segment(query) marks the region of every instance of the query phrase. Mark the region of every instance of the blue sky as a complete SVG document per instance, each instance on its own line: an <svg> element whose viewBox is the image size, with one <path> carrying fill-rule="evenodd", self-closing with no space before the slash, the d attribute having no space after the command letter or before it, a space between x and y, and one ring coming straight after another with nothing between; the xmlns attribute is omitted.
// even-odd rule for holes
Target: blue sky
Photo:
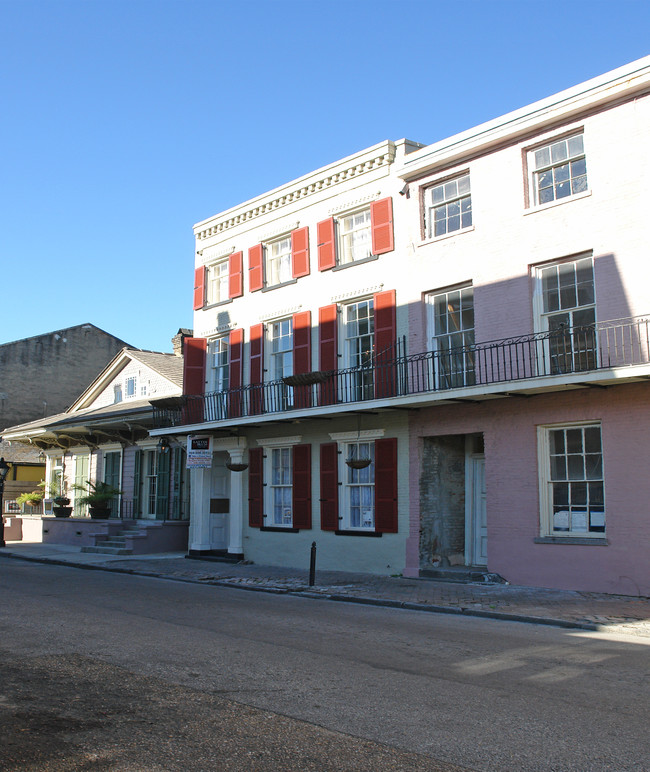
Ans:
<svg viewBox="0 0 650 772"><path fill-rule="evenodd" d="M650 54L650 3L645 0L518 0L467 0L455 3L432 0L211 0L0 0L0 135L2 154L0 185L0 257L2 297L0 343L89 322L141 348L171 352L170 339L179 327L192 327L193 224L303 174L383 140L405 137L428 144Z"/></svg>

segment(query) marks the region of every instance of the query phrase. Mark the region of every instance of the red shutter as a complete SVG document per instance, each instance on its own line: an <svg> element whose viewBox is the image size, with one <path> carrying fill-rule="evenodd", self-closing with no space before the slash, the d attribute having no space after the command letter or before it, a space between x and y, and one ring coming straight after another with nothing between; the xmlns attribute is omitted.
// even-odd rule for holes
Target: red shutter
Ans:
<svg viewBox="0 0 650 772"><path fill-rule="evenodd" d="M372 250L373 254L377 255L392 251L394 247L393 224L392 199L390 197L371 203L371 216Z"/></svg>
<svg viewBox="0 0 650 772"><path fill-rule="evenodd" d="M251 292L260 290L264 287L263 266L263 246L261 243L254 246L249 249L249 289Z"/></svg>
<svg viewBox="0 0 650 772"><path fill-rule="evenodd" d="M295 313L292 320L293 330L293 369L295 374L309 373L312 369L311 348L311 311ZM294 386L294 403L297 408L312 407L312 386Z"/></svg>
<svg viewBox="0 0 650 772"><path fill-rule="evenodd" d="M243 332L242 328L230 331L229 338L229 417L237 416L241 415L241 394L240 390L242 385L242 366Z"/></svg>
<svg viewBox="0 0 650 772"><path fill-rule="evenodd" d="M229 298L239 297L243 295L243 252L239 251L230 255L229 260Z"/></svg>
<svg viewBox="0 0 650 772"><path fill-rule="evenodd" d="M375 294L373 299L375 331L374 335L376 376L375 381L375 394L377 398L395 395L397 382L396 373L396 292L392 290Z"/></svg>
<svg viewBox="0 0 650 772"><path fill-rule="evenodd" d="M304 276L309 275L310 271L309 256L309 230L307 226L293 231L291 234L292 263L292 274L293 278L298 278Z"/></svg>
<svg viewBox="0 0 650 772"><path fill-rule="evenodd" d="M319 369L325 372L338 370L337 345L337 304L319 308ZM320 386L320 404L326 405L336 403L336 377L332 376Z"/></svg>
<svg viewBox="0 0 650 772"><path fill-rule="evenodd" d="M204 395L207 342L206 338L186 338L184 342L183 383L183 393L186 395Z"/></svg>
<svg viewBox="0 0 650 772"><path fill-rule="evenodd" d="M263 524L263 452L262 448L253 448L249 450L249 467L248 474L249 496L249 527L261 527Z"/></svg>
<svg viewBox="0 0 650 772"><path fill-rule="evenodd" d="M294 313L292 322L293 326L293 368L295 373L298 374L311 372L312 367L311 360L311 311Z"/></svg>
<svg viewBox="0 0 650 772"><path fill-rule="evenodd" d="M250 328L250 401L251 413L256 415L262 413L263 397L263 358L264 324L256 324Z"/></svg>
<svg viewBox="0 0 650 772"><path fill-rule="evenodd" d="M317 224L318 269L322 271L333 268L336 264L336 254L335 223L333 218L329 218L328 220L322 221Z"/></svg>
<svg viewBox="0 0 650 772"><path fill-rule="evenodd" d="M339 498L338 473L338 449L337 442L320 444L320 498L321 530L339 530L339 509L338 502Z"/></svg>
<svg viewBox="0 0 650 772"><path fill-rule="evenodd" d="M301 529L308 529L312 528L311 517L311 444L293 446L293 489L292 493L293 521L293 527Z"/></svg>
<svg viewBox="0 0 650 772"><path fill-rule="evenodd" d="M379 532L397 533L398 529L397 482L397 438L392 438L375 440L375 530Z"/></svg>
<svg viewBox="0 0 650 772"><path fill-rule="evenodd" d="M197 310L203 307L204 303L205 275L205 267L195 268L194 281L194 300L193 309Z"/></svg>

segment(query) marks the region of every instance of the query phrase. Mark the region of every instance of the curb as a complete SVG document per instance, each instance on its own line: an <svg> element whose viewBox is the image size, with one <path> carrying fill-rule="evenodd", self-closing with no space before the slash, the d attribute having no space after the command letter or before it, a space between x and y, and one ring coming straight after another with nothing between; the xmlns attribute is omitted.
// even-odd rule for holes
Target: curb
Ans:
<svg viewBox="0 0 650 772"><path fill-rule="evenodd" d="M581 622L545 617L537 617L520 614L495 611L487 611L456 606L450 606L375 598L363 596L350 596L331 593L320 593L309 590L294 590L278 587L254 585L245 585L227 580L216 579L204 581L186 577L180 577L142 570L79 563L53 558L22 556L0 551L0 557L61 566L162 579L205 586L217 586L233 589L279 595L286 595L314 600L322 600L388 608L480 618L557 627L567 629L575 629L595 632L608 630L608 626L595 623Z"/></svg>

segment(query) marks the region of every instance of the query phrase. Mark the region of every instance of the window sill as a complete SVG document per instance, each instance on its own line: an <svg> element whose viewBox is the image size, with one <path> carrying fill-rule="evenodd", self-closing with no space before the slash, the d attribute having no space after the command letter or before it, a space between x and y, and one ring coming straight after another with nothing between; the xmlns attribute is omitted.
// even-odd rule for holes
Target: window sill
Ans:
<svg viewBox="0 0 650 772"><path fill-rule="evenodd" d="M263 293L274 290L291 285L297 283L298 279L294 278L293 279L283 282L279 284L268 286L262 287L261 292Z"/></svg>
<svg viewBox="0 0 650 772"><path fill-rule="evenodd" d="M418 247L427 246L433 243L436 243L448 239L453 238L460 235L472 232L475 230L475 226L474 225L464 228L442 235L428 238L421 241L418 245Z"/></svg>
<svg viewBox="0 0 650 772"><path fill-rule="evenodd" d="M524 211L524 216L547 210L574 201L583 199L592 196L592 192L590 189L581 193L555 200L544 204L531 206Z"/></svg>
<svg viewBox="0 0 650 772"><path fill-rule="evenodd" d="M384 533L380 532L367 530L337 530L333 533L338 536L349 536L372 537L382 537Z"/></svg>
<svg viewBox="0 0 650 772"><path fill-rule="evenodd" d="M343 264L338 264L332 268L333 273L334 272L347 269L358 265L378 260L378 255L371 255L371 256L358 260Z"/></svg>
<svg viewBox="0 0 650 772"><path fill-rule="evenodd" d="M300 529L292 527L276 526L261 526L259 530L262 532L273 532L298 533Z"/></svg>
<svg viewBox="0 0 650 772"><path fill-rule="evenodd" d="M225 305L230 304L233 302L233 298L228 298L228 299L214 303L205 305L202 310L207 310Z"/></svg>
<svg viewBox="0 0 650 772"><path fill-rule="evenodd" d="M608 546L608 540L604 537L600 537L556 536L547 536L543 537L537 537L534 539L534 543L539 544L558 544L584 546Z"/></svg>

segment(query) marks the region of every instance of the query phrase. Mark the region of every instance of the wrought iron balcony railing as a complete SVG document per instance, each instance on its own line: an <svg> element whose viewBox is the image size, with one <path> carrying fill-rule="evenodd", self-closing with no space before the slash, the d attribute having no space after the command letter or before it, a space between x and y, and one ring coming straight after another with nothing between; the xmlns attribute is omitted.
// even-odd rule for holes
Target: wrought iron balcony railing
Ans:
<svg viewBox="0 0 650 772"><path fill-rule="evenodd" d="M366 366L323 373L319 372L291 376L282 380L200 395L183 397L177 406L153 409L156 429L232 420L240 417L287 412L294 410L453 390L467 387L526 380L551 376L560 378L569 374L646 364L650 364L650 316L631 319L610 321L591 326L567 328L561 326L548 332L494 341L443 351L431 351L410 355L401 355L401 346L378 355Z"/></svg>

